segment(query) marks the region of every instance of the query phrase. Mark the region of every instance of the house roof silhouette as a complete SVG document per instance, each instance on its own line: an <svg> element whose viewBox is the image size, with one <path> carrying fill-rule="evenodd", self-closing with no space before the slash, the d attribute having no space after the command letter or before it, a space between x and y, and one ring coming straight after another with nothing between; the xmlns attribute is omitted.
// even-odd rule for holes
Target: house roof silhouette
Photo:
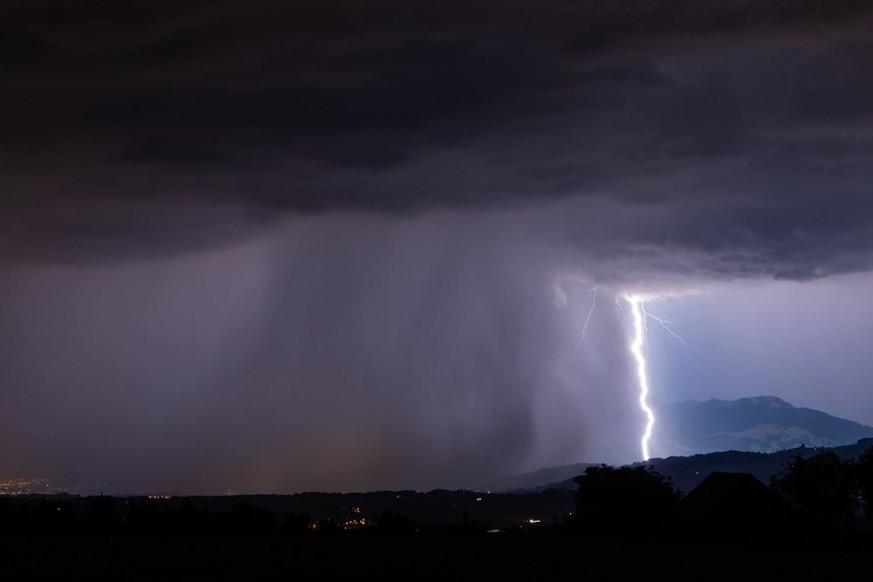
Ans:
<svg viewBox="0 0 873 582"><path fill-rule="evenodd" d="M691 530L727 533L746 531L762 531L771 530L783 524L787 515L787 509L781 499L760 481L750 473L738 473L714 472L682 499L681 506L685 523Z"/></svg>

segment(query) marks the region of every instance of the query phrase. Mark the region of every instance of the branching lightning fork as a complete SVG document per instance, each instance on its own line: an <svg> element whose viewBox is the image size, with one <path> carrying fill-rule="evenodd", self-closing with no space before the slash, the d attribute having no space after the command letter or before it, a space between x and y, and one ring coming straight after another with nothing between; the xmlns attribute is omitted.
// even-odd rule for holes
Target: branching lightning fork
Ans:
<svg viewBox="0 0 873 582"><path fill-rule="evenodd" d="M649 331L647 324L649 319L654 320L669 335L687 345L686 341L672 329L672 322L652 314L647 311L643 297L633 294L615 295L616 316L621 311L622 299L630 306L633 320L633 337L629 347L636 363L639 392L639 405L645 416L646 420L645 427L640 442L643 460L647 462L650 458L649 445L656 419L654 412L648 402L650 389L646 353L646 344ZM598 286L582 290L589 294L591 303L582 328L581 336L576 343L573 350L574 357L585 338L596 304L598 296Z"/></svg>
<svg viewBox="0 0 873 582"><path fill-rule="evenodd" d="M657 316L653 315L646 310L645 305L641 300L640 304L643 315L646 320L652 319L658 323L667 333L687 346L687 342L672 329L673 322L664 319Z"/></svg>
<svg viewBox="0 0 873 582"><path fill-rule="evenodd" d="M576 343L573 350L573 357L576 356L580 344L585 340L588 327L595 309L597 300L598 287L593 287L587 290L591 297L591 304L581 332L581 336Z"/></svg>

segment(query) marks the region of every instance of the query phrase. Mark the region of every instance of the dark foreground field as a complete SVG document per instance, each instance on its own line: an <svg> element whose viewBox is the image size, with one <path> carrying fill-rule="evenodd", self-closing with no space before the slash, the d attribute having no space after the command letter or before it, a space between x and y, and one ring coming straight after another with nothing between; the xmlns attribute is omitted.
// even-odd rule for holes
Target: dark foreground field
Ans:
<svg viewBox="0 0 873 582"><path fill-rule="evenodd" d="M500 534L396 534L353 533L304 536L103 534L29 534L0 537L0 577L4 580L120 581L157 580L326 580L330 579L393 580L437 579L442 580L768 580L873 580L873 552L739 546L720 544L594 540L548 533Z"/></svg>

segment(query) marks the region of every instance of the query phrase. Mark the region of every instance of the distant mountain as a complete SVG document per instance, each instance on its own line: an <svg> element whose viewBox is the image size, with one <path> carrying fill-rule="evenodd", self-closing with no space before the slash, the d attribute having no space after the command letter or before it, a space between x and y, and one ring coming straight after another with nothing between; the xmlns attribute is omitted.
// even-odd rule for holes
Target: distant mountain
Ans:
<svg viewBox="0 0 873 582"><path fill-rule="evenodd" d="M690 491L713 471L732 472L749 472L766 484L795 456L808 456L824 449L831 449L843 458L853 458L873 445L873 427L837 417L814 409L796 407L775 396L758 396L733 400L688 401L658 406L658 432L662 445L682 456L652 459L648 464L665 476L670 477L679 490ZM577 464L546 468L529 473L506 476L489 488L498 491L540 491L550 489L576 489L577 485L572 479L594 463Z"/></svg>
<svg viewBox="0 0 873 582"><path fill-rule="evenodd" d="M873 427L837 417L814 409L795 407L780 398L772 396L759 396L734 400L688 401L660 406L658 410L658 431L664 447L674 452L685 455L723 451L774 452L803 446L812 447L833 447L855 443L860 439L873 437Z"/></svg>

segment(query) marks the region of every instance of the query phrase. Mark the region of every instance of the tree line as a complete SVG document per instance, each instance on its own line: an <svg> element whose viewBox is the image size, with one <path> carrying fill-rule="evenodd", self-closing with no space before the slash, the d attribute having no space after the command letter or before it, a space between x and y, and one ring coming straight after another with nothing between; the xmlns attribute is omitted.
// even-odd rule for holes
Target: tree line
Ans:
<svg viewBox="0 0 873 582"><path fill-rule="evenodd" d="M576 510L568 522L572 528L586 532L636 537L689 533L720 533L731 536L741 529L754 529L768 533L849 532L858 530L860 524L873 519L873 446L855 459L844 460L832 451L824 451L808 457L797 455L765 486L747 474L748 480L722 479L720 483L707 483L714 474L693 491L684 496L674 487L671 481L645 465L615 467L604 465L590 467L577 478ZM749 485L749 481L759 484L759 488Z"/></svg>

